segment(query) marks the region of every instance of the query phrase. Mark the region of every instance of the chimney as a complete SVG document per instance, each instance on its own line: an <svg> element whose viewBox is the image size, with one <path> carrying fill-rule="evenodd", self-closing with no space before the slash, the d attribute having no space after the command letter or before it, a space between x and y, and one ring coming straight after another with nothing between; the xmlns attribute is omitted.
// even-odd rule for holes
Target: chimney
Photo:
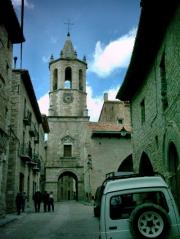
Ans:
<svg viewBox="0 0 180 239"><path fill-rule="evenodd" d="M108 93L104 93L104 102L107 101L108 101Z"/></svg>

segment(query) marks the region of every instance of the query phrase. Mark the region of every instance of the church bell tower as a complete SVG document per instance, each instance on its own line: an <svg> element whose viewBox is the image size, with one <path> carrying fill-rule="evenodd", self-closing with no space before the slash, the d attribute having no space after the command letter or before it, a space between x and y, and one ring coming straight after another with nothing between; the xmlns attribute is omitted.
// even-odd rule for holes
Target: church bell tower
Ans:
<svg viewBox="0 0 180 239"><path fill-rule="evenodd" d="M60 54L60 58L55 60L51 57L49 65L50 71L50 91L49 95L50 99L49 112L49 116L64 116L62 117L70 116L74 116L78 117L87 116L86 95L86 73L87 65L85 57L81 60L77 58L77 54L73 46L69 32L68 34L64 46Z"/></svg>
<svg viewBox="0 0 180 239"><path fill-rule="evenodd" d="M56 201L76 199L84 199L85 192L84 185L84 167L86 158L85 143L87 124L89 120L86 103L86 99L87 95L86 90L86 75L87 65L85 57L81 60L77 58L77 54L73 46L69 33L68 32L64 46L60 53L60 58L54 59L52 56L49 63L50 75L49 110L48 120L50 131L48 136L47 149L46 174L46 185L45 187L47 191L53 191Z"/></svg>

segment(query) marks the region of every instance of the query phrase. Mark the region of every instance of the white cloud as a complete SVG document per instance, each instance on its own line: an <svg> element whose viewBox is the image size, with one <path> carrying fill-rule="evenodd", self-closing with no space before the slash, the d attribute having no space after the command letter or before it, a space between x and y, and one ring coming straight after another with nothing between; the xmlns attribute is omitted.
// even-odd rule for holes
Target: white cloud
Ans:
<svg viewBox="0 0 180 239"><path fill-rule="evenodd" d="M95 122L98 121L102 107L104 100L104 95L101 95L97 97L93 97L93 95L92 88L89 86L87 86L87 107L89 112L90 120ZM114 88L106 90L107 91L103 93L108 93L108 100L116 100L116 95L118 91L119 87L119 86L116 88Z"/></svg>
<svg viewBox="0 0 180 239"><path fill-rule="evenodd" d="M28 2L30 0L24 0L24 6L30 9L33 9L34 7L34 5L32 3ZM12 0L12 2L14 6L14 7L18 7L21 6L22 2L22 0Z"/></svg>
<svg viewBox="0 0 180 239"><path fill-rule="evenodd" d="M51 36L50 39L50 43L55 44L57 43L58 39L57 37Z"/></svg>
<svg viewBox="0 0 180 239"><path fill-rule="evenodd" d="M87 86L87 103L88 113L90 117L90 120L93 121L97 121L99 117L100 112L102 107L103 102L103 98L101 96L94 98L93 99L93 95L92 88L89 86Z"/></svg>
<svg viewBox="0 0 180 239"><path fill-rule="evenodd" d="M38 102L41 113L44 114L48 115L49 101L49 94L47 93L39 99Z"/></svg>
<svg viewBox="0 0 180 239"><path fill-rule="evenodd" d="M108 95L108 99L111 100L115 101L114 100L120 101L116 99L116 96L118 91L120 87L119 84L116 88L112 88L108 90L107 91Z"/></svg>
<svg viewBox="0 0 180 239"><path fill-rule="evenodd" d="M96 44L95 51L93 55L93 60L89 65L89 71L93 72L100 76L101 77L105 77L109 76L112 71L118 68L123 67L127 67L131 56L134 44L137 29L133 29L130 31L125 35L111 42L108 45L104 46L99 40Z"/></svg>
<svg viewBox="0 0 180 239"><path fill-rule="evenodd" d="M44 63L48 63L50 59L50 56L42 56L42 60Z"/></svg>

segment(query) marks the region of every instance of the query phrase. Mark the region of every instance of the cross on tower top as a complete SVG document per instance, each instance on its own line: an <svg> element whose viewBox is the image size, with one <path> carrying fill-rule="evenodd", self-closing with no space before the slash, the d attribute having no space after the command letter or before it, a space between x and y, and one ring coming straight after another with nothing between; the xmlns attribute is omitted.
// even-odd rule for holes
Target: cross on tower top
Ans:
<svg viewBox="0 0 180 239"><path fill-rule="evenodd" d="M66 24L68 28L68 34L66 35L70 36L70 28L73 24L74 25L69 19L68 21L63 24Z"/></svg>

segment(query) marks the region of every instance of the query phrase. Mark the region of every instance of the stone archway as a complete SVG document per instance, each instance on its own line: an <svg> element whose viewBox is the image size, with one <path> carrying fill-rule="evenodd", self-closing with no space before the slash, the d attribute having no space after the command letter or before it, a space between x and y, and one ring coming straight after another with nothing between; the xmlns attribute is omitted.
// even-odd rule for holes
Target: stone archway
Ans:
<svg viewBox="0 0 180 239"><path fill-rule="evenodd" d="M170 142L168 149L168 170L170 174L170 176L169 180L171 189L174 197L178 206L178 207L180 211L180 204L179 200L180 196L180 189L179 191L180 183L180 171L178 169L179 164L179 160L177 150L175 144L172 142Z"/></svg>
<svg viewBox="0 0 180 239"><path fill-rule="evenodd" d="M143 152L140 160L139 169L139 174L143 176L153 176L154 174L153 166L152 165L150 160L148 156L145 152Z"/></svg>
<svg viewBox="0 0 180 239"><path fill-rule="evenodd" d="M78 200L78 180L77 176L73 173L69 171L66 171L61 174L58 179L58 188L57 193L58 191L57 197L57 201L72 200Z"/></svg>
<svg viewBox="0 0 180 239"><path fill-rule="evenodd" d="M126 171L133 172L133 163L132 154L131 154L123 160L120 165L118 169L118 173L119 172L121 171L128 172Z"/></svg>

